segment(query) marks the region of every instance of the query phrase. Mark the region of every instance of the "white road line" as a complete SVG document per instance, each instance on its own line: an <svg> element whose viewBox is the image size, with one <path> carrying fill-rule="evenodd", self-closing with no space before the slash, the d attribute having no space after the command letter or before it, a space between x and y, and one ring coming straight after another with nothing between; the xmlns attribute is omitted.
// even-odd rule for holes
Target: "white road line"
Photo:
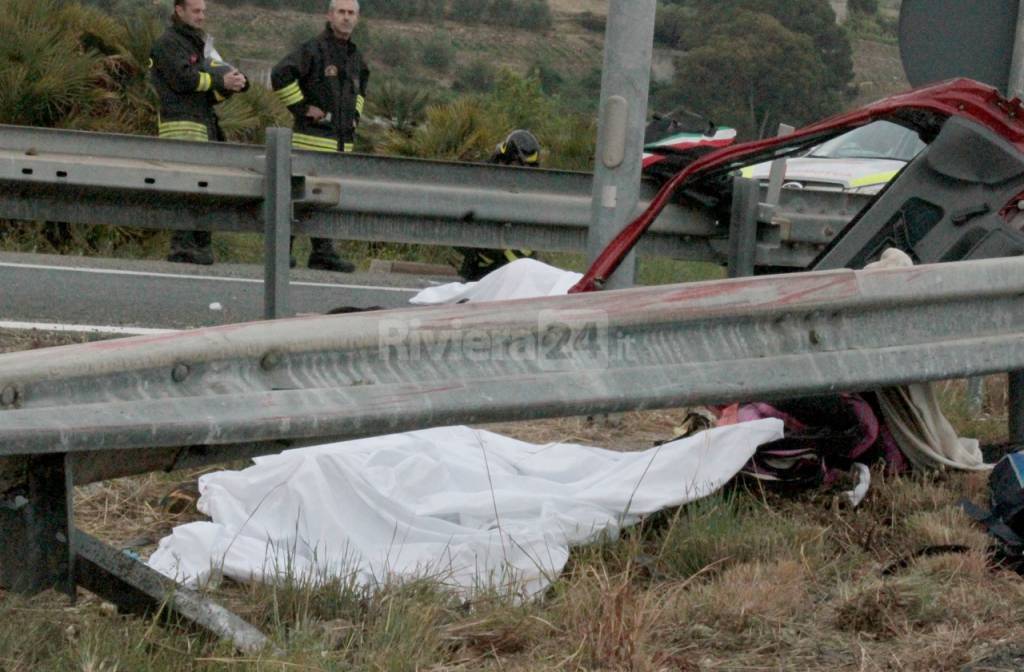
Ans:
<svg viewBox="0 0 1024 672"><path fill-rule="evenodd" d="M100 326L94 325L77 325L50 323L11 321L0 321L0 329L23 330L37 330L51 332L85 333L119 335L156 335L174 333L179 330L133 327Z"/></svg>
<svg viewBox="0 0 1024 672"><path fill-rule="evenodd" d="M194 275L132 271L117 269L108 269L6 262L0 262L0 267L73 272L106 275L115 275L174 279L214 281L257 284L263 285L263 279ZM414 294L420 292L423 288L403 288L362 285L356 285L291 281L291 285L304 287L371 290Z"/></svg>

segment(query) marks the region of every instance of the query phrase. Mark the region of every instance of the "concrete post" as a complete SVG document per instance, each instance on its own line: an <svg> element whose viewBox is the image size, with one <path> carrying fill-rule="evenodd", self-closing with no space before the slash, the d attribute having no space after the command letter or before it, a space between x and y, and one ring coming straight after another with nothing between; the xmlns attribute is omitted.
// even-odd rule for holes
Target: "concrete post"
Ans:
<svg viewBox="0 0 1024 672"><path fill-rule="evenodd" d="M646 123L656 8L656 0L609 0L609 6L604 51L604 61L595 171L592 196L593 200L591 226L588 236L588 258L592 263L601 250L637 215L644 134ZM634 281L636 261L635 253L631 253L604 287L609 289L631 287Z"/></svg>

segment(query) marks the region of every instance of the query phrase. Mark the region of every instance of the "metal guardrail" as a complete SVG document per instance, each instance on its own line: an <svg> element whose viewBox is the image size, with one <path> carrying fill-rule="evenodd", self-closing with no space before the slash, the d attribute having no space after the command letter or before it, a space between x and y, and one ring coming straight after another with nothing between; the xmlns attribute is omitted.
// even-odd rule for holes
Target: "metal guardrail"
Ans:
<svg viewBox="0 0 1024 672"><path fill-rule="evenodd" d="M562 251L583 251L590 215L591 174L364 155L293 152L295 214L294 233L347 239L491 247L511 246ZM265 147L224 143L169 142L155 138L9 126L0 126L0 180L6 187L0 198L0 218L35 219L167 229L202 229L231 232L263 232L258 204L264 197ZM715 222L699 208L676 207L667 212L646 250L650 253L715 259L714 253L695 251L678 239L687 236L713 236Z"/></svg>
<svg viewBox="0 0 1024 672"><path fill-rule="evenodd" d="M1024 259L1013 258L873 271L829 271L534 299L280 320L0 355L0 474L10 481L0 488L0 583L26 592L86 585L130 606L165 603L248 650L267 644L261 635L195 594L175 588L144 566L73 530L71 485L119 475L223 461L331 439L345 439L438 425L526 419L870 389L889 385L1024 369Z"/></svg>
<svg viewBox="0 0 1024 672"><path fill-rule="evenodd" d="M524 248L551 251L585 252L592 213L592 175L582 173L351 154L292 152L284 129L270 129L267 146L167 141L154 138L0 125L0 219L39 220L149 228L265 233L276 240L294 233L341 239L494 248ZM755 258L757 265L805 268L830 238L867 202L846 196L783 193L776 224L761 224ZM671 205L640 243L640 254L724 263L728 255L728 226L699 206ZM277 278L272 301L268 295L268 316L287 314L287 267L274 257L283 251L267 249L267 276ZM291 180L291 187L276 196L276 217L268 220L264 207L272 183ZM278 162L278 182L268 177L268 154L288 157ZM643 184L639 209L646 207L655 192L654 185Z"/></svg>
<svg viewBox="0 0 1024 672"><path fill-rule="evenodd" d="M519 301L416 308L237 325L0 355L0 456L189 445L209 446L330 436L344 438L434 424L605 412L647 407L811 394L1014 370L1024 363L1024 259L1012 258L923 266L900 270L816 272Z"/></svg>

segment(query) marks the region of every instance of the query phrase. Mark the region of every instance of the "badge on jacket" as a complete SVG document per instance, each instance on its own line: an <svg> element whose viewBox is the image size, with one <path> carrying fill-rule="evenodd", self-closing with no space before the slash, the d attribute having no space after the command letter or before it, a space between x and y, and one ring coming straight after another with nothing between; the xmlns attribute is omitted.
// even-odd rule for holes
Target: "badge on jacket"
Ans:
<svg viewBox="0 0 1024 672"><path fill-rule="evenodd" d="M325 69L325 77L338 77L338 70L337 66L333 65L328 65Z"/></svg>

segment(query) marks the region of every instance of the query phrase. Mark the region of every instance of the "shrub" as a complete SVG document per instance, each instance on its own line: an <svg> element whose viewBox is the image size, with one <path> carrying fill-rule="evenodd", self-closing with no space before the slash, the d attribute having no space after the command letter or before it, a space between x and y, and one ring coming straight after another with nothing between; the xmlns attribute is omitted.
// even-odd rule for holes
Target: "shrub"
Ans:
<svg viewBox="0 0 1024 672"><path fill-rule="evenodd" d="M539 80L543 90L546 94L553 94L560 90L564 83L564 79L560 71L551 64L550 60L543 58L537 58L530 66L528 70L529 75Z"/></svg>
<svg viewBox="0 0 1024 672"><path fill-rule="evenodd" d="M497 75L497 69L489 62L482 59L476 59L459 71L453 86L456 91L477 92L484 92L492 89Z"/></svg>
<svg viewBox="0 0 1024 672"><path fill-rule="evenodd" d="M455 49L449 37L444 32L437 32L422 44L422 60L425 65L435 70L442 72L447 72L450 68L455 58Z"/></svg>
<svg viewBox="0 0 1024 672"><path fill-rule="evenodd" d="M411 56L415 46L411 40L403 35L391 33L383 33L377 36L374 47L374 55L385 65L393 67L401 67L411 63Z"/></svg>
<svg viewBox="0 0 1024 672"><path fill-rule="evenodd" d="M483 0L452 0L449 12L449 17L455 20L466 23L473 23L480 22L483 18L488 4Z"/></svg>
<svg viewBox="0 0 1024 672"><path fill-rule="evenodd" d="M519 13L518 26L525 29L534 30L546 30L550 29L553 23L553 18L551 10L547 0L527 0Z"/></svg>
<svg viewBox="0 0 1024 672"><path fill-rule="evenodd" d="M604 33L606 26L606 18L589 11L586 11L576 15L575 20L580 26L589 31Z"/></svg>
<svg viewBox="0 0 1024 672"><path fill-rule="evenodd" d="M520 7L516 0L490 0L488 11L486 15L487 22L501 26L513 26L518 25Z"/></svg>
<svg viewBox="0 0 1024 672"><path fill-rule="evenodd" d="M371 114L385 117L391 120L395 129L404 132L421 123L425 119L427 107L431 104L430 90L424 87L404 85L393 80L388 80L379 86L368 101Z"/></svg>
<svg viewBox="0 0 1024 672"><path fill-rule="evenodd" d="M874 15L878 13L879 9L879 5L878 0L849 0L848 5L849 11L852 13L857 13L867 15Z"/></svg>

